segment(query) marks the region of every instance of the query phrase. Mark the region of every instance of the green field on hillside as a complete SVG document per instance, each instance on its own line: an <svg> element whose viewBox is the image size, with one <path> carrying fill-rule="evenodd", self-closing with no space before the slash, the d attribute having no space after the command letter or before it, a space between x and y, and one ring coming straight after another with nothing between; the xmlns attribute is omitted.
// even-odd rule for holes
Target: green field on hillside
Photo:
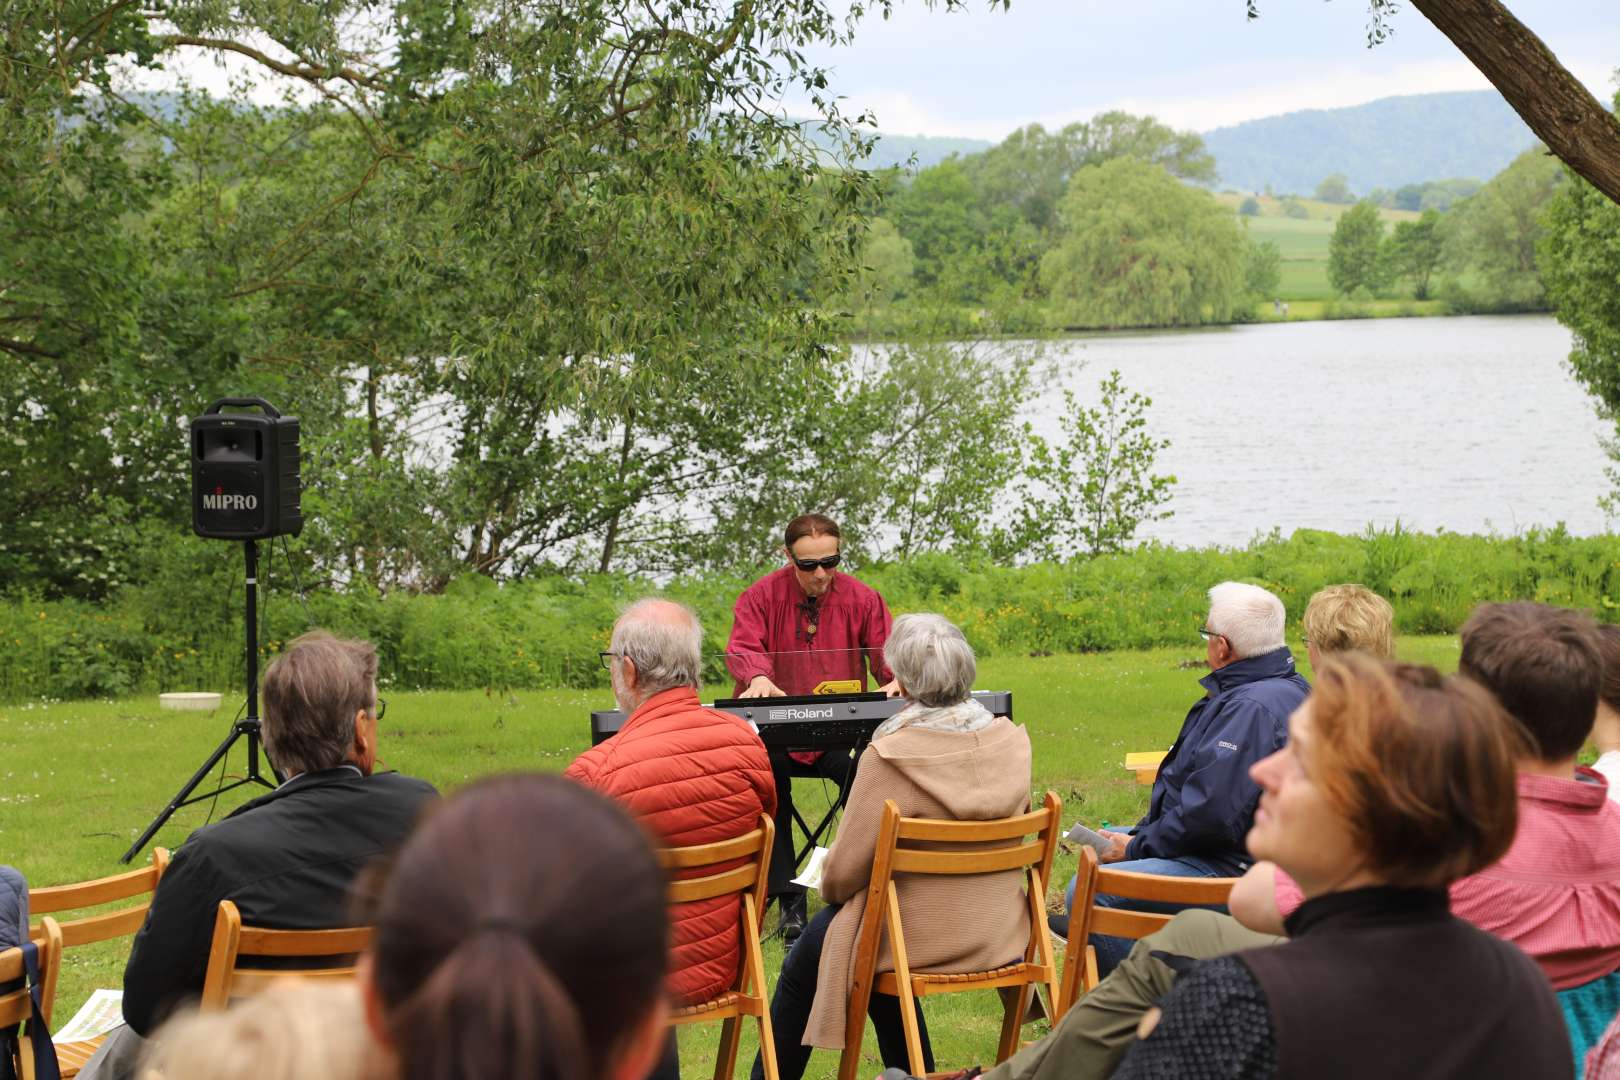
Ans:
<svg viewBox="0 0 1620 1080"><path fill-rule="evenodd" d="M1262 195L1256 199L1260 206L1259 215L1240 215L1238 219L1254 242L1271 242L1277 245L1281 256L1281 278L1277 297L1290 304L1289 318L1322 317L1320 311L1307 315L1314 309L1292 310L1294 301L1330 301L1337 296L1327 280L1327 266L1329 242L1338 218L1350 206L1303 199L1297 200L1309 216L1302 218L1285 216L1281 199ZM1397 222L1417 219L1419 214L1409 211L1381 209L1380 215L1389 230ZM1234 193L1221 193L1216 200L1236 211L1247 196ZM1273 306L1268 301L1257 308L1262 318L1274 317ZM1410 299L1410 291L1404 288L1396 291L1392 303ZM1395 314L1393 310L1373 310L1369 304L1369 314ZM1420 308L1412 310L1413 314L1433 313Z"/></svg>
<svg viewBox="0 0 1620 1080"><path fill-rule="evenodd" d="M18 866L36 887L102 876L122 870L116 859L229 729L230 716L162 712L154 696L98 702L27 703L0 707L0 860ZM978 686L1013 691L1016 719L1028 727L1034 747L1033 798L1054 789L1064 801L1064 822L1132 821L1145 810L1148 792L1121 767L1125 752L1163 748L1173 739L1187 707L1198 697L1203 649L1195 637L1186 647L1078 655L988 658L981 663ZM588 710L609 706L607 691L393 692L381 735L381 757L389 767L428 779L447 792L482 774L516 770L559 771L588 745ZM999 1029L998 998L987 992L929 1000L927 1014L940 1063L960 1066L992 1059ZM95 986L119 987L128 939L73 951L67 956L54 1018L64 1024ZM712 1073L717 1026L699 1024L681 1030L683 1073L692 1076ZM1411 636L1401 641L1404 657L1455 668L1456 638ZM181 811L155 841L172 849L210 816L207 803ZM1054 874L1048 897L1057 902L1075 864L1074 851L1065 851ZM795 792L802 807L826 806L821 785L801 780ZM835 1075L837 1055L818 1051L808 1076ZM766 967L773 982L782 960L780 940L767 942ZM862 1076L880 1072L874 1039L868 1035ZM753 1028L747 1026L739 1070L745 1075L754 1053ZM214 818L250 796L244 789L221 799ZM239 747L229 766L240 772L244 756Z"/></svg>

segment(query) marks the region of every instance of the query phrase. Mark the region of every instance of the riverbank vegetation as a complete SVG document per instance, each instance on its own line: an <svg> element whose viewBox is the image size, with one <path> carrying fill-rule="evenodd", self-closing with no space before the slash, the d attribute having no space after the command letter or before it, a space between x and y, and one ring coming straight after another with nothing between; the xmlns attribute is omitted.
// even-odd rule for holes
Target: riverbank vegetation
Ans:
<svg viewBox="0 0 1620 1080"><path fill-rule="evenodd" d="M895 611L937 610L961 625L981 656L1006 657L1179 646L1191 642L1207 609L1206 587L1227 578L1259 582L1279 594L1296 621L1313 591L1333 582L1359 581L1392 599L1402 634L1453 633L1478 602L1526 598L1589 609L1605 621L1620 621L1620 537L1574 538L1557 529L1504 537L1417 534L1397 528L1352 536L1306 531L1257 539L1241 549L1179 549L1150 545L1119 553L1015 567L943 554L921 554L888 563L855 563L851 569L880 590ZM312 625L378 642L385 682L408 689L502 690L606 686L597 656L621 605L656 588L695 607L708 633L709 677L716 682L732 602L758 569L680 577L662 584L627 575L546 575L499 583L474 573L457 578L441 594L380 593L364 587L299 594L280 557L269 560L261 595L261 647L266 658ZM241 605L235 552L225 545L199 545L192 551L192 585L129 586L97 603L15 597L0 604L0 700L98 697L174 688L230 690L242 681Z"/></svg>
<svg viewBox="0 0 1620 1080"><path fill-rule="evenodd" d="M910 175L896 169L887 174L863 255L867 273L852 303L861 332L878 337L915 324L921 312L969 334L991 313L1015 329L1036 330L1196 325L1237 321L1532 311L1548 308L1536 256L1541 212L1563 179L1560 164L1538 147L1487 181L1426 181L1357 198L1340 177L1327 177L1310 196L1205 190L1218 184L1218 165L1197 135L1173 131L1151 118L1113 112L1051 132L1032 124L984 152L954 157Z"/></svg>

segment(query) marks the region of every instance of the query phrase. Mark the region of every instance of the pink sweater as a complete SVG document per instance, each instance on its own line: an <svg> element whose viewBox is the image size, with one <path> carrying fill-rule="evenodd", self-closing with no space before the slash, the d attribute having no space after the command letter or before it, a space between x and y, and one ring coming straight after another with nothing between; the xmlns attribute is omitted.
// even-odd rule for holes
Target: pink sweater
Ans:
<svg viewBox="0 0 1620 1080"><path fill-rule="evenodd" d="M1598 773L1583 767L1578 781L1522 773L1518 778L1519 822L1513 846L1499 862L1450 886L1451 908L1456 915L1497 936L1513 942L1540 964L1557 991L1572 988L1620 970L1620 805L1608 799L1608 784ZM1275 900L1279 913L1285 918L1304 901L1297 884L1279 868L1275 880Z"/></svg>

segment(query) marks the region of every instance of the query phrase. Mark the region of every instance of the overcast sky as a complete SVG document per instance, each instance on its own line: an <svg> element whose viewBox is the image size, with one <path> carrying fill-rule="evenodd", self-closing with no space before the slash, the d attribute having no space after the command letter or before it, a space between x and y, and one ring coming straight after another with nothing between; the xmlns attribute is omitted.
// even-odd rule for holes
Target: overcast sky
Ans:
<svg viewBox="0 0 1620 1080"><path fill-rule="evenodd" d="M1366 46L1366 0L1260 0L1261 19L1247 21L1243 0L1012 0L1010 9L990 11L989 0L966 0L968 10L945 13L941 0L897 0L893 18L861 23L853 47L812 50L810 58L833 69L831 88L845 96L849 112L870 108L888 133L967 136L995 140L1032 121L1052 128L1114 108L1153 115L1174 126L1201 131L1287 111L1358 104L1389 95L1489 88L1489 84L1425 18L1408 6L1393 18L1394 37L1371 51ZM1614 91L1613 72L1620 63L1620 0L1509 0L1512 8L1605 103ZM225 93L231 77L254 66L235 57L222 64L195 52L168 60L168 72L136 74L135 86L166 90L182 75L214 93ZM784 102L789 115L811 115L807 101ZM271 102L277 93L267 86L252 96Z"/></svg>
<svg viewBox="0 0 1620 1080"><path fill-rule="evenodd" d="M996 140L1030 121L1054 127L1113 108L1151 114L1177 127L1203 130L1296 109L1350 105L1398 94L1490 88L1486 79L1409 4L1392 20L1395 36L1375 49L1366 48L1367 5L1361 0L1260 0L1261 19L1248 22L1240 0L1012 0L1010 11L987 11L986 0L969 0L969 11L946 13L919 0L902 0L892 20L863 23L852 48L819 50L813 56L834 69L833 85L853 108L872 108L883 131L899 134L961 135ZM1620 7L1615 0L1509 0L1511 7L1605 103L1613 94L1613 70L1620 65Z"/></svg>

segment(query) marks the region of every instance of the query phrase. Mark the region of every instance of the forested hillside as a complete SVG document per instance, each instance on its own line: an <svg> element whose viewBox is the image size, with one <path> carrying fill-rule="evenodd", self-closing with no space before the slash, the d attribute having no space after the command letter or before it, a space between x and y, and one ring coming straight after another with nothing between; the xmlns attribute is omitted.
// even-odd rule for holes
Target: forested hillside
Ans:
<svg viewBox="0 0 1620 1080"><path fill-rule="evenodd" d="M1355 193L1450 177L1487 178L1499 172L1537 139L1496 91L1488 90L1390 97L1348 108L1289 112L1203 133L1205 147L1216 157L1221 187L1258 192L1268 187L1279 193L1309 193L1324 177L1342 173ZM1290 103L1279 100L1279 110Z"/></svg>

